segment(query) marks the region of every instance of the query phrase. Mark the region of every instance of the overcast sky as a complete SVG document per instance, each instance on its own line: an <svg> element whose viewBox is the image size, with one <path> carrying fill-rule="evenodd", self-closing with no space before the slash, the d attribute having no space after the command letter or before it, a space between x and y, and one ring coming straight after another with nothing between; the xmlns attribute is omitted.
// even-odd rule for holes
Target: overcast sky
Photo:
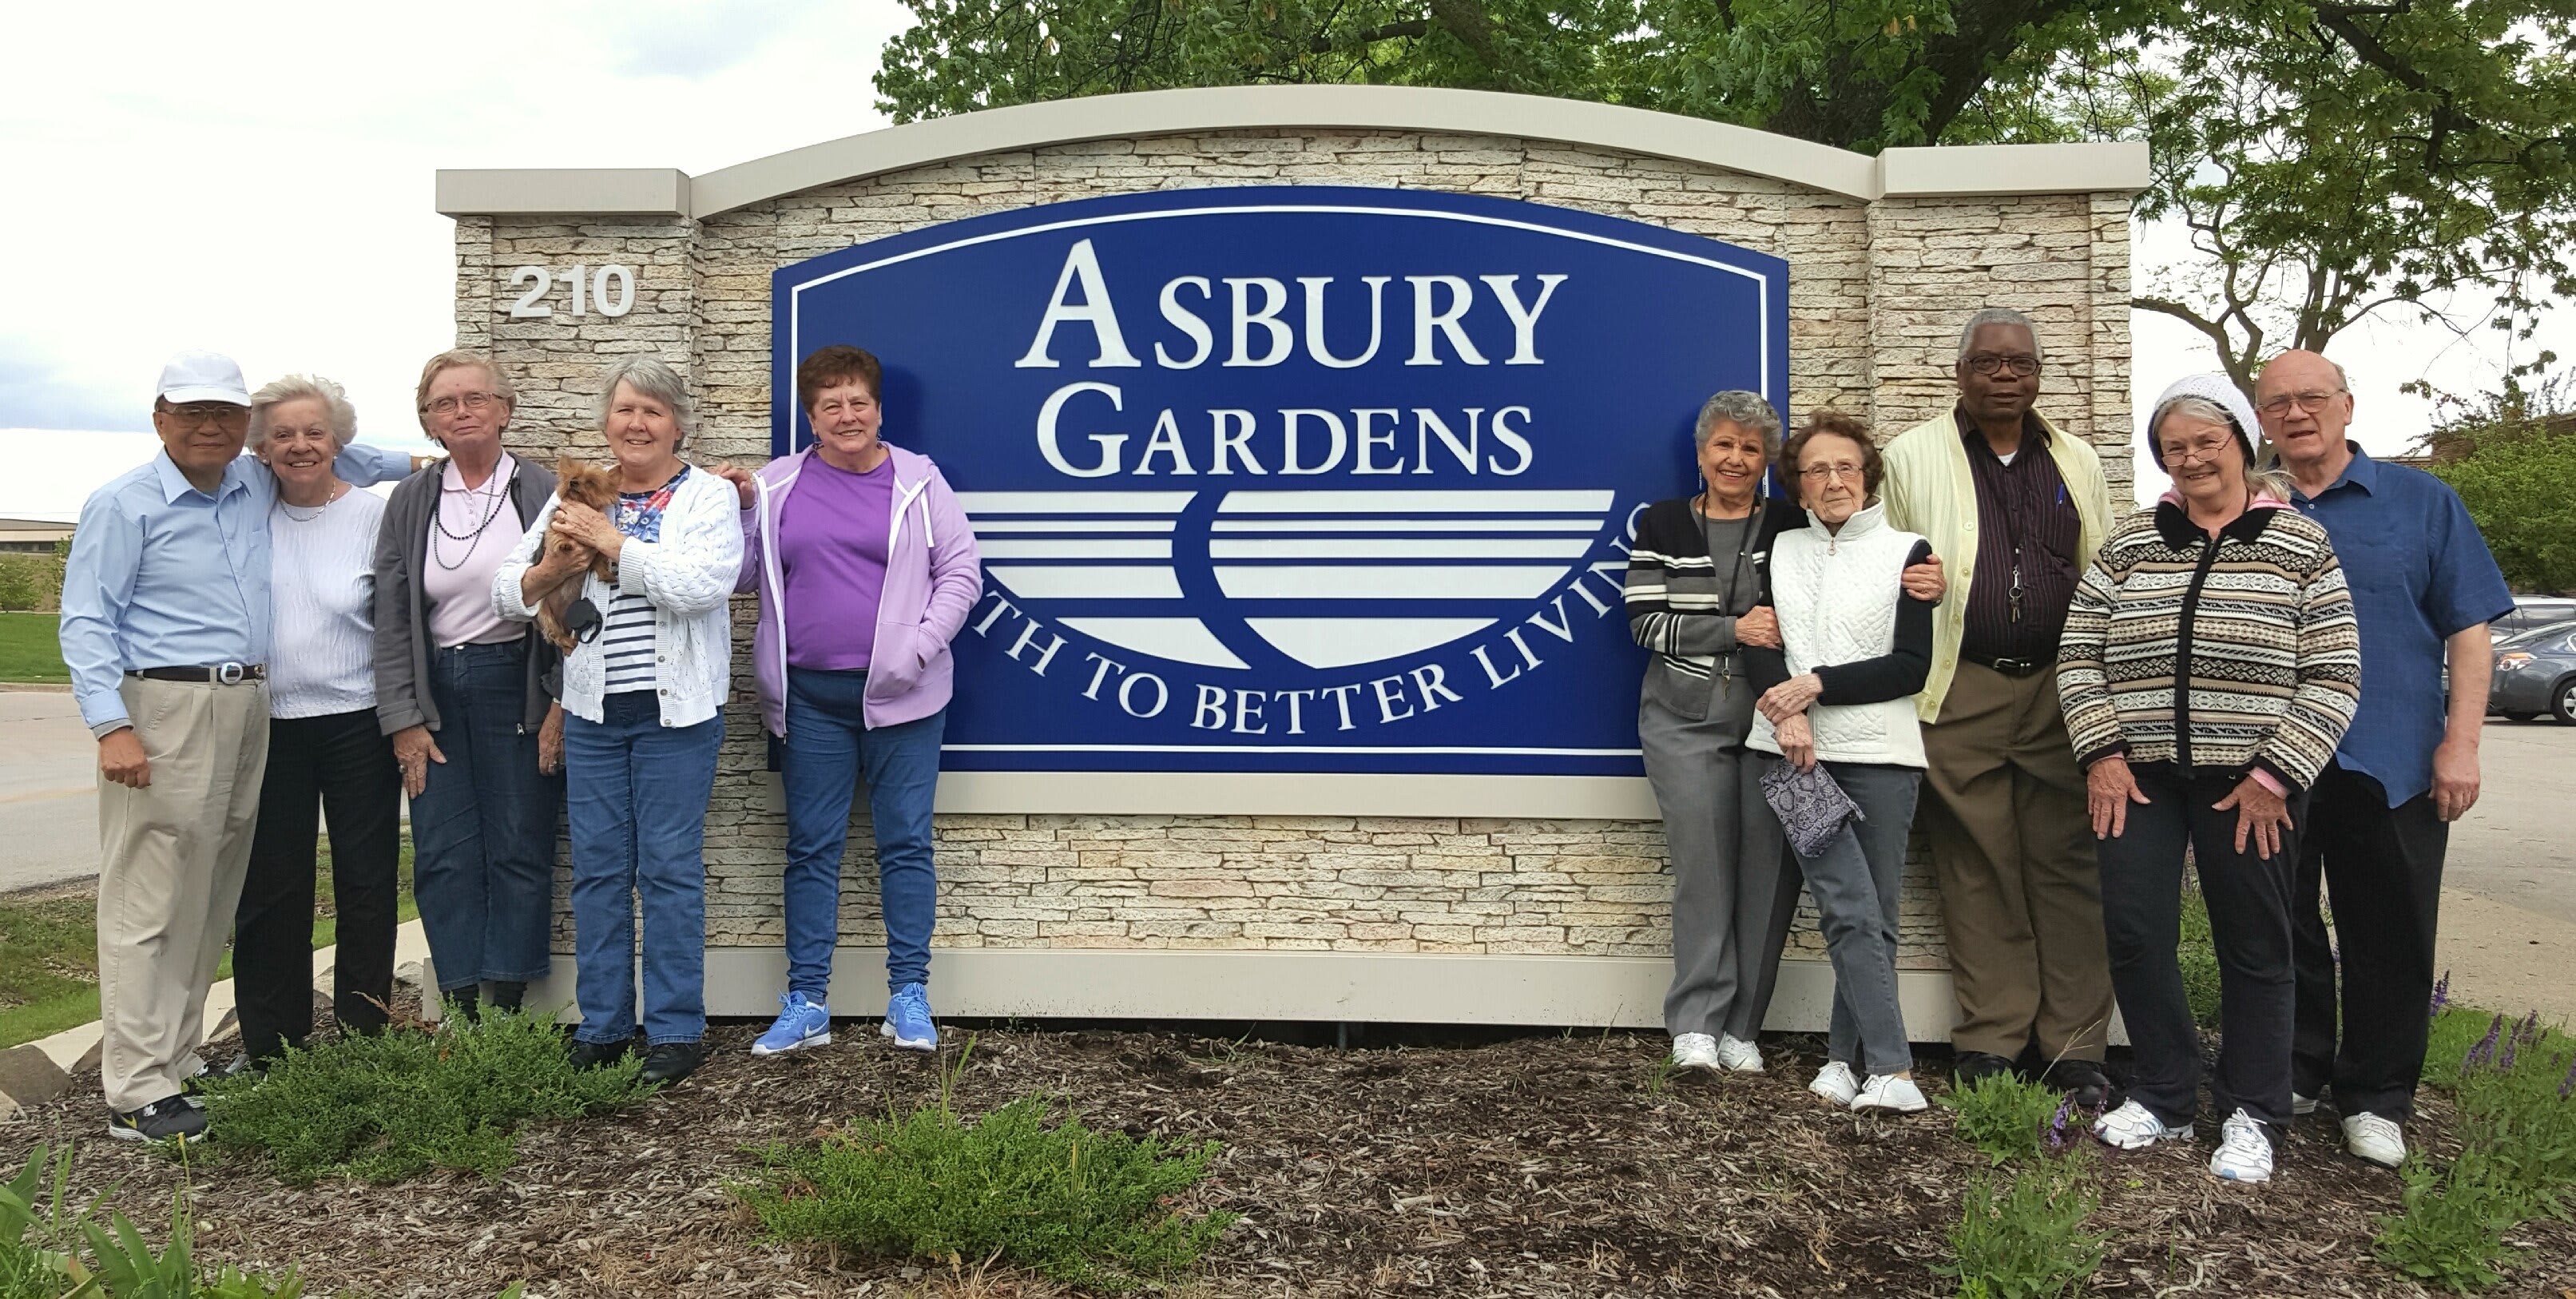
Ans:
<svg viewBox="0 0 2576 1299"><path fill-rule="evenodd" d="M11 199L0 210L0 459L0 515L73 511L89 488L149 453L147 441L79 436L79 431L144 430L159 362L181 348L212 347L235 355L255 384L289 371L318 371L348 386L369 440L416 441L408 400L420 360L452 343L452 223L432 210L433 171L443 167L675 167L695 173L884 125L872 106L878 51L910 19L892 0L778 0L462 3L434 7L248 3L31 6L11 14L12 68L0 85L0 156ZM2363 436L2393 445L2421 433L2427 411L2395 388L2427 372L2455 389L2492 383L2502 349L2433 330L2384 328L2349 336L2336 350L2355 374ZM2183 327L2141 315L2135 373L2142 401L2178 373L2210 365Z"/></svg>

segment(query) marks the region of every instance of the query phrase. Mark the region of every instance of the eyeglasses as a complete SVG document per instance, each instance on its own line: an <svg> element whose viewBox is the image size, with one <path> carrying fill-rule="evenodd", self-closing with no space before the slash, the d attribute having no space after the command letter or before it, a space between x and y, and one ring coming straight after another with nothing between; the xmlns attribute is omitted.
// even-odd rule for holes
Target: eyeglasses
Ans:
<svg viewBox="0 0 2576 1299"><path fill-rule="evenodd" d="M459 409L480 413L501 399L498 394L486 391L474 391L460 395L443 396L426 403L421 408L426 412L442 416L454 415Z"/></svg>
<svg viewBox="0 0 2576 1299"><path fill-rule="evenodd" d="M2221 457L2227 443L2223 441L2210 441L2188 445L2176 444L2166 447L2165 454L2167 460L2176 465L2191 462L2213 462Z"/></svg>
<svg viewBox="0 0 2576 1299"><path fill-rule="evenodd" d="M247 423L249 415L248 407L219 402L202 402L169 406L165 410L182 429L193 430L211 425L222 426Z"/></svg>
<svg viewBox="0 0 2576 1299"><path fill-rule="evenodd" d="M2322 411L2332 399L2349 391L2340 389L2332 391L2309 391L2278 396L2264 401L2257 408L2261 414L2277 417L2286 414L2294 403L2303 411L2312 414Z"/></svg>
<svg viewBox="0 0 2576 1299"><path fill-rule="evenodd" d="M1830 464L1805 467L1798 471L1799 476L1808 482L1821 485L1831 479L1839 478L1860 481L1865 479L1864 467L1856 464Z"/></svg>
<svg viewBox="0 0 2576 1299"><path fill-rule="evenodd" d="M2006 356L1987 353L1978 353L1966 358L1965 364L1975 373L1989 377L2007 369L2015 376L2026 377L2036 374L2042 366L2038 357L2026 354Z"/></svg>

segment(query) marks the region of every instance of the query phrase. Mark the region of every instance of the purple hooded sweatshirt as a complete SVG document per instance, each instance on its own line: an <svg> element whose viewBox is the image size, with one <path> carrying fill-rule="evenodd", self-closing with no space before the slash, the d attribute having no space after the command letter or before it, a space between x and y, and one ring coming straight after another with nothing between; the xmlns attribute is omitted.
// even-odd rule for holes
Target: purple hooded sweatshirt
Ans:
<svg viewBox="0 0 2576 1299"><path fill-rule="evenodd" d="M953 693L953 666L949 645L982 592L981 565L971 525L951 489L929 457L888 445L894 468L888 557L863 708L865 726L875 728L917 720L945 708ZM771 735L786 735L787 644L783 577L777 558L777 526L788 496L812 453L810 449L771 461L756 473L756 504L741 513L745 552L735 590L761 594L753 654L763 719Z"/></svg>

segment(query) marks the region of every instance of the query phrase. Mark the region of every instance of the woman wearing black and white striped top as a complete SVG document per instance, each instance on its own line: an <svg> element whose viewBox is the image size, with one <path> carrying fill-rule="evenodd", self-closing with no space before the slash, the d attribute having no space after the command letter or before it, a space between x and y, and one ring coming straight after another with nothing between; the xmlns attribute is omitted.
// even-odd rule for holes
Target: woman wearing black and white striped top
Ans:
<svg viewBox="0 0 2576 1299"><path fill-rule="evenodd" d="M344 1031L374 1031L386 1023L396 944L400 785L392 744L379 725L373 667L373 561L386 501L336 477L332 460L354 435L355 414L340 385L326 379L297 375L268 384L252 397L249 445L278 480L271 520L273 637L268 752L249 864L236 910L235 977L244 1051L260 1067L305 1040L313 1027L312 962L319 814L328 813L338 928L333 1011Z"/></svg>

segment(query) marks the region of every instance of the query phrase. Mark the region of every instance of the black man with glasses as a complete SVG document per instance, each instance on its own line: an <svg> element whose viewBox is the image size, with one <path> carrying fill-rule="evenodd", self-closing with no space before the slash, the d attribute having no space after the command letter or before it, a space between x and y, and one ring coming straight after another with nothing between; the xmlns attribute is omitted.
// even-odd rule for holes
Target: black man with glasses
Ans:
<svg viewBox="0 0 2576 1299"><path fill-rule="evenodd" d="M2292 901L2297 988L2292 1077L2294 1113L2312 1112L2329 1086L2350 1154L2393 1168L2406 1157L2402 1134L2426 1051L2441 883L2449 824L2468 812L2479 792L2478 748L2492 671L2489 623L2516 607L2511 592L2459 496L2430 473L2373 459L2346 436L2355 406L2342 368L2317 353L2294 349L2270 361L2258 377L2255 406L2266 439L2293 480L2292 505L2328 530L2350 587L2360 635L2362 693L2357 714L2311 792L2310 833L2303 839ZM2332 902L2332 935L2319 909L2321 888Z"/></svg>
<svg viewBox="0 0 2576 1299"><path fill-rule="evenodd" d="M2103 542L2113 516L2097 452L2035 411L2043 360L2036 329L2023 313L2000 308L1976 312L1962 329L1954 372L1960 398L1951 408L1898 436L1885 448L1887 520L1895 528L1925 536L1958 574L1934 621L1932 666L1917 703L1927 764L1917 821L1925 827L1942 898L1957 1017L1952 1034L1957 1082L2018 1069L2025 1055L2046 1069L2046 1081L2091 1108L2109 1102L2109 1083L2101 1068L2114 1003L2085 789L2057 698L2058 643L2079 577Z"/></svg>
<svg viewBox="0 0 2576 1299"><path fill-rule="evenodd" d="M235 362L211 351L173 357L162 372L151 417L164 452L98 489L86 501L68 558L61 600L60 641L79 709L99 743L101 871L97 925L102 1032L102 1081L116 1138L154 1140L203 1132L205 1117L186 1094L202 1073L203 1009L245 881L268 747L271 606L270 517L278 487L268 468L242 455L250 423L250 393ZM404 453L351 442L334 461L339 478L360 487L401 476L412 466Z"/></svg>

